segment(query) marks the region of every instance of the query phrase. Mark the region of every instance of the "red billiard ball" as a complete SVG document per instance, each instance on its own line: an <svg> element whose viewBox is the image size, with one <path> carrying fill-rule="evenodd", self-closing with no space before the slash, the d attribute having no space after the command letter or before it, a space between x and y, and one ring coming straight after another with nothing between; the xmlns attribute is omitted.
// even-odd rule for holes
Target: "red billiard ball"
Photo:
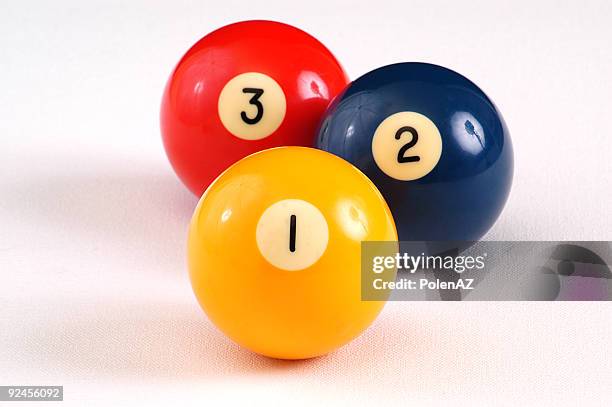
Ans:
<svg viewBox="0 0 612 407"><path fill-rule="evenodd" d="M312 146L319 121L329 103L348 83L346 73L331 52L314 37L292 26L272 21L245 21L223 27L202 38L181 59L168 80L163 97L161 111L161 128L164 145L172 166L185 185L198 197L218 175L236 161L252 153L269 148L288 145Z"/></svg>

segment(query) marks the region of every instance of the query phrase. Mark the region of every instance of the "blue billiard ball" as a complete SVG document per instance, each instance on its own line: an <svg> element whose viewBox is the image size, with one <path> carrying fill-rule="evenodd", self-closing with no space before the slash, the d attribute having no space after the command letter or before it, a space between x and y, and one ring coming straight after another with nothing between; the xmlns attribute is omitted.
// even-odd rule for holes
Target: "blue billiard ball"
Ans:
<svg viewBox="0 0 612 407"><path fill-rule="evenodd" d="M509 194L513 176L513 151L509 132L499 111L489 97L471 81L456 72L439 66L422 63L399 63L380 68L368 73L351 83L332 103L323 118L316 141L317 147L342 157L363 171L379 188L393 213L401 240L432 241L475 241L480 239L492 226L500 214Z"/></svg>

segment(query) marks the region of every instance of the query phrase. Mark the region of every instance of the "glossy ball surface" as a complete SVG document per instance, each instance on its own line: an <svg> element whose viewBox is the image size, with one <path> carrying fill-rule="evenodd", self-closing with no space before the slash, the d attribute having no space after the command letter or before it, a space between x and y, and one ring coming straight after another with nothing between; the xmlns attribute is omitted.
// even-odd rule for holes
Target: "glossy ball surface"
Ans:
<svg viewBox="0 0 612 407"><path fill-rule="evenodd" d="M161 130L165 149L175 171L186 186L199 197L211 182L224 170L238 160L252 153L268 148L287 145L311 146L320 119L331 99L339 93L348 82L345 72L331 52L315 38L293 26L269 21L245 21L220 28L201 39L183 56L168 80L163 97L161 111Z"/></svg>
<svg viewBox="0 0 612 407"><path fill-rule="evenodd" d="M397 236L391 213L379 192L369 179L353 166L336 156L316 149L300 147L281 147L254 154L234 164L213 183L200 200L191 222L188 241L188 262L193 289L203 309L215 325L237 343L259 354L282 359L301 359L323 355L347 343L368 327L384 306L384 301L361 301L360 246L364 240L397 241Z"/></svg>
<svg viewBox="0 0 612 407"><path fill-rule="evenodd" d="M500 214L509 194L513 175L513 150L508 130L498 109L484 92L468 79L453 71L439 66L421 63L401 63L383 67L366 74L355 81L332 103L322 122L316 142L317 147L346 159L365 173L381 191L393 213L401 240L432 241L474 241L480 239L492 226Z"/></svg>

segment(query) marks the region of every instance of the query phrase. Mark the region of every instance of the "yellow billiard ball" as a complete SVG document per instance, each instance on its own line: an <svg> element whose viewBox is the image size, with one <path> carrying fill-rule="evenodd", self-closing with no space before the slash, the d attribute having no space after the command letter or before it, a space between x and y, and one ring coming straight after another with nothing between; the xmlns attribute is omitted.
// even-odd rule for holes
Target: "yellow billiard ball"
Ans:
<svg viewBox="0 0 612 407"><path fill-rule="evenodd" d="M351 164L327 152L303 147L280 147L256 153L237 162L218 177L201 198L191 221L188 243L188 263L193 289L203 309L215 325L237 343L259 354L281 359L303 359L325 354L347 343L368 327L384 306L384 301L361 301L361 241L397 241L397 234L391 213L380 193L368 178Z"/></svg>

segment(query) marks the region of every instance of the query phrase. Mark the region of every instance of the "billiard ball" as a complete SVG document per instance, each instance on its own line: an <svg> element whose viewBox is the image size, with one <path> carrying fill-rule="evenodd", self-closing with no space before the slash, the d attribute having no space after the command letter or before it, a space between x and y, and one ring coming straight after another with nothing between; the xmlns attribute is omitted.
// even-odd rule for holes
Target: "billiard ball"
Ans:
<svg viewBox="0 0 612 407"><path fill-rule="evenodd" d="M384 305L384 301L361 301L360 247L362 241L398 241L392 216L380 193L367 177L349 163L329 153L307 147L280 147L253 154L237 162L216 179L201 198L191 221L188 242L188 263L193 289L203 309L215 325L237 343L259 354L281 359L302 359L322 355L348 342L362 331L373 321Z"/></svg>
<svg viewBox="0 0 612 407"><path fill-rule="evenodd" d="M422 63L400 63L380 68L366 74L349 85L335 100L324 115L315 146L346 159L364 172L377 186L385 198L394 216L400 239L407 241L477 241L488 231L500 214L509 194L513 175L513 151L509 133L500 113L489 97L470 80L451 70L439 66Z"/></svg>
<svg viewBox="0 0 612 407"><path fill-rule="evenodd" d="M268 148L286 145L312 146L319 121L330 101L346 86L348 79L342 67L330 51L315 38L296 28L282 23L267 21L245 21L223 27L209 34L196 43L181 59L168 80L162 100L161 115L161 129L164 146L173 168L185 185L199 197L211 182L232 163L252 153Z"/></svg>

